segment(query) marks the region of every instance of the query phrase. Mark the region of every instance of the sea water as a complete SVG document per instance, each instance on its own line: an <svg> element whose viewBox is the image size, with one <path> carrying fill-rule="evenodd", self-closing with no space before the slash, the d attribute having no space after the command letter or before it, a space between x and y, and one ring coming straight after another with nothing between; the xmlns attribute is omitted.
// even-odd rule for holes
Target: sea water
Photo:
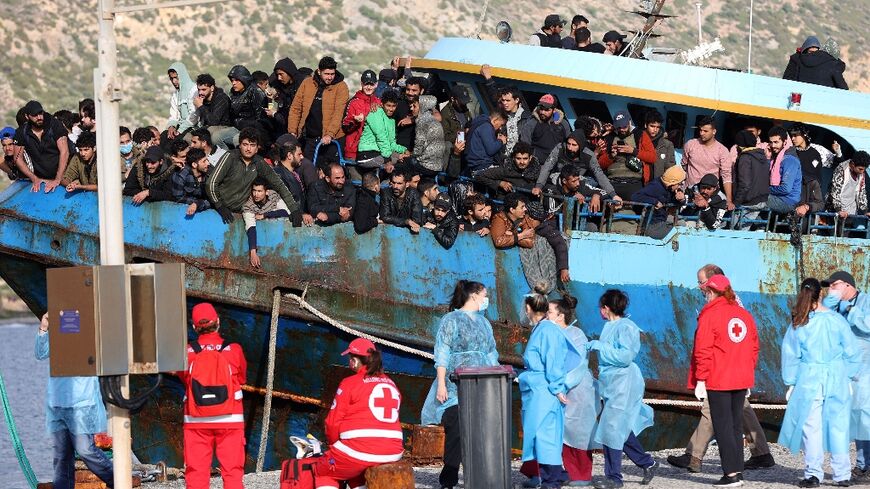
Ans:
<svg viewBox="0 0 870 489"><path fill-rule="evenodd" d="M48 482L52 480L52 443L45 429L45 393L49 370L49 361L36 361L34 354L34 346L38 323L12 323L0 324L0 372L6 385L13 416L24 448L39 482ZM19 466L4 417L0 415L0 486L4 489L28 489L28 485Z"/></svg>

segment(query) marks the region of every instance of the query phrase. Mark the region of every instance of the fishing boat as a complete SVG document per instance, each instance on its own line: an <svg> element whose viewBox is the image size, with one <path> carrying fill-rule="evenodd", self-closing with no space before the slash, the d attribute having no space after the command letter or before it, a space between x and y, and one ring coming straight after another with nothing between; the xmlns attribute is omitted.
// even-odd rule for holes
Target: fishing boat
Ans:
<svg viewBox="0 0 870 489"><path fill-rule="evenodd" d="M241 343L248 358L246 410L249 464L259 449L270 324L275 319L278 328L271 423L265 466L272 469L295 452L288 435L318 434L338 381L349 373L339 354L358 331L402 346L384 348L384 365L403 393L402 422L419 423L419 411L435 372L431 361L418 352L432 351L435 329L458 279L481 281L491 292L487 317L491 320L503 362L519 367L528 329L521 324L523 296L529 291L518 250L495 251L490 240L462 232L452 249L444 250L426 230L415 236L403 228L382 226L358 236L349 224L295 228L283 221L263 221L257 227L262 270L249 266L244 226L239 219L227 226L214 211L186 217L184 205L164 202L135 205L126 198L123 209L126 262L184 262L189 307L201 301L214 302L222 318L222 335ZM648 397L677 400L690 398L685 382L697 314L704 302L696 284L696 270L711 261L722 267L759 326L761 349L753 400L782 403L784 392L779 373L779 345L788 321L788 303L803 276L826 276L833 268L849 268L863 287L868 281L866 237L826 236L821 223L794 245L771 216L768 231L700 230L677 227L663 239L584 230L588 211L569 199L560 218L569 243L571 281L565 287L579 299L578 324L590 337L597 337L603 325L597 310L597 298L608 288L619 287L630 295L629 313L645 333L638 362L647 380ZM425 57L415 60L413 69L434 74L447 83L466 85L482 113L492 108L479 73L481 64L491 64L494 77L518 87L531 107L543 93L553 93L570 122L583 113L608 121L618 110L628 110L638 121L643 110L654 108L666 115L666 130L678 149L693 135L696 118L712 114L725 144L733 136L735 120L748 116L769 124L802 122L812 126L818 142L839 141L845 153L870 146L870 99L867 95L738 72L471 39L448 38L438 41ZM99 263L97 200L95 193L32 193L27 182L16 182L0 194L0 275L37 315L46 310L46 268ZM143 412L133 417L133 449L142 461L182 465L182 384L169 377ZM692 409L656 405L656 427L643 433L645 447L656 448L682 446L695 425ZM514 395L515 447L519 438L519 398ZM801 95L800 111L793 106L793 92ZM772 430L778 425L775 415L765 419Z"/></svg>

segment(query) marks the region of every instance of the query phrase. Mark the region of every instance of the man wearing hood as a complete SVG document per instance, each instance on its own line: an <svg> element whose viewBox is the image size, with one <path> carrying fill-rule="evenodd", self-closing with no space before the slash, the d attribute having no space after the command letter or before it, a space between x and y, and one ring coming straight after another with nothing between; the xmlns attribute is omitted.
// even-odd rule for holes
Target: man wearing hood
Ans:
<svg viewBox="0 0 870 489"><path fill-rule="evenodd" d="M358 147L367 116L378 109L381 104L381 99L374 94L377 82L374 70L365 70L361 76L361 88L348 103L346 114L342 122L342 129L345 134L344 155L346 159L356 160Z"/></svg>
<svg viewBox="0 0 870 489"><path fill-rule="evenodd" d="M802 82L848 90L848 86L843 75L847 66L842 60L835 58L827 52L822 50L818 38L810 35L806 40L799 51L791 56L788 64L783 75L783 79Z"/></svg>
<svg viewBox="0 0 870 489"><path fill-rule="evenodd" d="M431 177L444 170L446 149L445 137L441 123L436 119L433 113L437 106L437 98L432 95L424 95L419 98L419 108L416 123L415 140L413 148L413 156L416 164L426 176Z"/></svg>
<svg viewBox="0 0 870 489"><path fill-rule="evenodd" d="M187 132L193 125L189 119L190 114L195 111L193 100L197 95L197 88L190 76L184 64L180 62L175 62L169 68L167 72L170 81L175 90L170 99L169 117L166 130L166 138L172 139Z"/></svg>
<svg viewBox="0 0 870 489"><path fill-rule="evenodd" d="M240 131L247 127L251 127L260 132L261 138L266 134L264 123L265 94L254 82L253 77L248 69L241 65L235 65L227 75L232 85L229 95L230 101L230 118L234 127Z"/></svg>
<svg viewBox="0 0 870 489"><path fill-rule="evenodd" d="M133 165L124 186L123 195L133 197L133 204L138 205L146 201L150 202L161 201L172 201L171 175L175 172L174 166L165 164L162 148L156 146L148 148L143 157Z"/></svg>
<svg viewBox="0 0 870 489"><path fill-rule="evenodd" d="M302 82L291 105L288 118L288 132L298 138L304 149L304 155L311 160L318 142L326 145L319 156L334 158L337 153L332 141L341 138L344 134L341 128L341 123L349 96L349 90L342 73L337 70L337 63L333 58L326 56L319 61L318 69L313 75Z"/></svg>
<svg viewBox="0 0 870 489"><path fill-rule="evenodd" d="M32 191L39 192L41 183L45 183L44 191L48 193L54 190L60 183L70 157L67 132L62 123L44 111L42 106L38 101L30 100L23 109L25 121L17 130L14 137L15 163L21 175L32 182ZM25 159L25 151L32 164L32 170Z"/></svg>
<svg viewBox="0 0 870 489"><path fill-rule="evenodd" d="M532 192L535 197L539 196L542 190L550 181L551 176L555 173L561 173L562 169L569 164L576 168L581 178L588 178L594 180L596 185L602 188L605 196L615 199L619 199L608 178L598 163L594 153L587 145L587 139L582 129L576 129L571 133L563 144L556 147L551 153L542 167ZM593 204L593 212L600 210L597 204Z"/></svg>
<svg viewBox="0 0 870 489"><path fill-rule="evenodd" d="M300 74L296 65L288 56L277 61L269 78L269 84L276 92L275 101L277 105L277 110L266 109L265 113L271 120L272 131L275 138L287 132L287 123L290 107L303 77Z"/></svg>

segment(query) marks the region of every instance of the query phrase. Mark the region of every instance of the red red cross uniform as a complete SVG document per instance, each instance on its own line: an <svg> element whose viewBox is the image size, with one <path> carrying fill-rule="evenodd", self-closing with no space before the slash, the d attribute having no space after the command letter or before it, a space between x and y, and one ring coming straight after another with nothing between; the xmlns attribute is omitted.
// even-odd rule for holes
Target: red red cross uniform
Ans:
<svg viewBox="0 0 870 489"><path fill-rule="evenodd" d="M228 415L199 418L190 415L186 401L184 415L184 442L185 480L187 489L208 489L213 455L217 456L225 489L243 489L245 450L244 421L241 386L246 382L246 361L241 346L235 342L222 349L221 355L226 355L239 389L234 394L233 413ZM204 350L212 348L220 348L224 340L217 332L201 334L198 338L198 342ZM192 348L188 346L188 365L194 360L195 354ZM183 372L179 375L186 386L189 381L188 372Z"/></svg>
<svg viewBox="0 0 870 489"><path fill-rule="evenodd" d="M704 306L698 318L698 327L695 334L695 342L687 386L693 389L697 381L705 381L707 390L725 391L751 388L754 384L754 374L759 348L758 335L753 317L747 310L736 304L729 304L724 297L719 297Z"/></svg>
<svg viewBox="0 0 870 489"><path fill-rule="evenodd" d="M369 467L401 460L403 452L403 438L399 415L401 396L394 382L387 376L366 377L364 367L355 375L345 378L339 386L329 414L326 419L326 437L331 447L316 464L316 489L338 489L340 481L347 481L351 489L365 486L364 473Z"/></svg>

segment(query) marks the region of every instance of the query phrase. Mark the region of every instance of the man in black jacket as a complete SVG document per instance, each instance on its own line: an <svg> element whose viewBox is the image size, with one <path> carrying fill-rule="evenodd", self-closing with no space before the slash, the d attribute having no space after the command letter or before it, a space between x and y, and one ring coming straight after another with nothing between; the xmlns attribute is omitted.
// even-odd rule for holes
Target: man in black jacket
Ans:
<svg viewBox="0 0 870 489"><path fill-rule="evenodd" d="M763 149L757 146L757 137L748 130L741 130L735 138L738 154L735 170L733 174L735 180L733 185L735 189L734 200L735 206L744 208L744 217L752 219L756 218L758 214L755 210L762 209L766 207L770 186L770 164Z"/></svg>
<svg viewBox="0 0 870 489"><path fill-rule="evenodd" d="M783 75L783 79L797 81L830 87L848 90L848 86L843 76L846 66L843 61L822 50L818 39L813 35L806 39L799 52L791 55L786 69Z"/></svg>
<svg viewBox="0 0 870 489"><path fill-rule="evenodd" d="M245 66L236 65L228 72L228 77L232 85L229 95L230 101L230 116L233 126L240 130L249 127L255 128L260 134L262 146L269 147L272 141L271 136L266 129L265 118L266 95L255 82L249 70Z"/></svg>
<svg viewBox="0 0 870 489"><path fill-rule="evenodd" d="M346 177L343 166L336 162L331 162L327 168L327 173L325 178L316 182L308 189L307 198L308 206L307 211L315 218L315 222L323 227L352 220L356 196L356 191L352 184L346 182Z"/></svg>
<svg viewBox="0 0 870 489"><path fill-rule="evenodd" d="M222 89L216 86L216 82L211 74L199 74L196 80L198 94L193 100L195 111L191 116L191 122L209 130L211 137L212 144L225 150L231 145L235 147L239 144L237 138L239 130L234 127L230 118L230 98Z"/></svg>
<svg viewBox="0 0 870 489"><path fill-rule="evenodd" d="M523 140L515 145L511 155L511 162L501 166L494 166L478 173L475 177L475 181L486 186L494 192L496 198L501 198L521 188L528 190L533 188L541 170L541 166L536 158L532 154L531 146Z"/></svg>
<svg viewBox="0 0 870 489"><path fill-rule="evenodd" d="M175 171L175 166L164 164L163 152L160 147L149 147L142 160L134 164L124 186L123 195L133 197L132 201L136 206L146 201L150 202L161 201L173 201L171 176Z"/></svg>
<svg viewBox="0 0 870 489"><path fill-rule="evenodd" d="M407 174L399 171L394 171L390 178L390 187L381 190L380 203L380 218L385 223L409 228L412 233L419 233L422 220L422 204L417 189L410 187Z"/></svg>
<svg viewBox="0 0 870 489"><path fill-rule="evenodd" d="M294 142L289 142L279 146L278 151L278 159L274 168L276 172L295 199L299 204L299 209L291 214L291 220L297 227L300 223L308 226L313 225L314 219L312 215L306 212L307 202L305 195L306 187L300 170L304 159L301 146Z"/></svg>
<svg viewBox="0 0 870 489"><path fill-rule="evenodd" d="M697 214L699 218L698 228L703 225L709 230L714 230L723 227L726 223L724 217L727 210L727 202L725 194L719 188L719 179L717 175L711 174L707 174L703 176L698 184L692 188L692 199L695 208L685 213L688 214Z"/></svg>
<svg viewBox="0 0 870 489"><path fill-rule="evenodd" d="M370 172L363 175L362 186L356 195L356 199L353 216L354 229L357 234L363 234L375 228L379 224L380 220L378 216L379 210L378 200L380 188L380 180L375 172Z"/></svg>
<svg viewBox="0 0 870 489"><path fill-rule="evenodd" d="M439 195L435 200L433 204L433 209L434 223L428 223L424 225L425 228L431 229L436 240L440 245L446 249L450 249L454 243L459 231L459 220L454 213L452 209L452 203L446 195Z"/></svg>

